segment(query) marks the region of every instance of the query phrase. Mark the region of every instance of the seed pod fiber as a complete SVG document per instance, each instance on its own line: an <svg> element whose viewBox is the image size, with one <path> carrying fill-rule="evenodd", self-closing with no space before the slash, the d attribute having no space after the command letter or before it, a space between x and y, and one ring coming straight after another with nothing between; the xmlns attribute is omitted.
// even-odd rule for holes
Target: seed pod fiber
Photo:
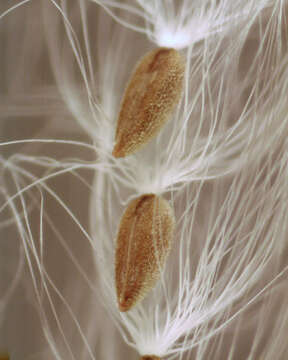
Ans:
<svg viewBox="0 0 288 360"><path fill-rule="evenodd" d="M144 298L149 291L153 288L157 281L164 266L166 260L169 254L173 238L175 223L173 211L167 201L161 197L153 194L147 194L131 201L128 206L123 215L119 226L116 249L115 260L115 277L118 305L120 311L124 312L129 310Z"/></svg>
<svg viewBox="0 0 288 360"><path fill-rule="evenodd" d="M159 132L169 118L172 112L179 101L182 93L185 65L184 60L179 52L174 49L164 48L158 48L144 56L136 67L124 94L118 118L113 156L119 158L132 154L144 145Z"/></svg>

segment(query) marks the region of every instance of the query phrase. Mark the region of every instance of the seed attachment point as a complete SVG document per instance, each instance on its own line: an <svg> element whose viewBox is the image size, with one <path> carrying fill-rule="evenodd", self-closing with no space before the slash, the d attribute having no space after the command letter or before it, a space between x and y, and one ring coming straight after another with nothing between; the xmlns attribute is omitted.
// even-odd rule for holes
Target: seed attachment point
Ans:
<svg viewBox="0 0 288 360"><path fill-rule="evenodd" d="M185 68L185 63L183 57L177 50L170 48L157 48L144 56L137 65L124 93L118 118L115 140L115 145L112 153L114 157L119 158L132 154L152 139L161 129L167 121L181 98Z"/></svg>

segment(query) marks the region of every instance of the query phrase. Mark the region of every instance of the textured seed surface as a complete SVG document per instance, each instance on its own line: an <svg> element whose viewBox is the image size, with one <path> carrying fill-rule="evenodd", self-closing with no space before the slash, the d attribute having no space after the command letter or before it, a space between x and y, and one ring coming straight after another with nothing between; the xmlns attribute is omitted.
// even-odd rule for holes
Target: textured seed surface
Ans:
<svg viewBox="0 0 288 360"><path fill-rule="evenodd" d="M135 199L130 202L122 217L119 227L117 241L115 260L115 275L116 287L119 310L124 312L129 310L144 298L147 294L155 285L159 277L169 253L171 246L175 224L174 214L168 202L164 199L153 194L148 194Z"/></svg>
<svg viewBox="0 0 288 360"><path fill-rule="evenodd" d="M153 355L148 355L141 357L141 359L139 360L160 360L162 359L158 357Z"/></svg>
<svg viewBox="0 0 288 360"><path fill-rule="evenodd" d="M135 152L157 134L169 118L172 112L180 99L183 87L183 80L185 69L185 63L180 53L174 49L164 48L159 48L150 52L144 56L136 67L127 87L123 97L117 125L113 155L117 158L124 157Z"/></svg>

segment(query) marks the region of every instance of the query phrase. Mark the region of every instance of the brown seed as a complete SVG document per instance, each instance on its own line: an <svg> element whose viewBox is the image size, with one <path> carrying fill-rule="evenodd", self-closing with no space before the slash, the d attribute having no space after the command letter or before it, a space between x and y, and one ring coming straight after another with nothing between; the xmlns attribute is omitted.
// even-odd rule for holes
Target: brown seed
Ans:
<svg viewBox="0 0 288 360"><path fill-rule="evenodd" d="M160 360L162 359L158 357L153 355L144 355L146 356L142 356L140 360Z"/></svg>
<svg viewBox="0 0 288 360"><path fill-rule="evenodd" d="M10 356L6 353L0 353L0 360L9 360L10 358Z"/></svg>
<svg viewBox="0 0 288 360"><path fill-rule="evenodd" d="M124 312L129 310L145 297L148 292L153 288L159 277L169 253L172 244L175 221L173 211L167 201L161 197L154 194L148 194L135 199L130 202L122 217L119 227L117 241L115 260L115 275L116 287L119 310Z"/></svg>
<svg viewBox="0 0 288 360"><path fill-rule="evenodd" d="M123 97L120 112L118 118L113 156L117 158L124 157L133 153L145 144L159 132L169 118L172 112L179 101L182 93L185 64L184 60L180 53L174 49L164 48L159 48L150 52L143 57L138 64L129 82Z"/></svg>

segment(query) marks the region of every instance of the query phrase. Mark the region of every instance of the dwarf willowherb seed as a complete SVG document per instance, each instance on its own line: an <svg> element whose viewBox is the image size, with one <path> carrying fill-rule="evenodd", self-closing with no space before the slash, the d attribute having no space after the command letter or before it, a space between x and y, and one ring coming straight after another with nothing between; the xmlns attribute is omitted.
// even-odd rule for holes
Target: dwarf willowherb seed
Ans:
<svg viewBox="0 0 288 360"><path fill-rule="evenodd" d="M153 137L157 134L166 122L180 99L183 86L183 80L185 69L185 63L180 53L174 49L164 48L159 48L150 52L142 58L134 71L124 94L118 119L115 140L115 145L113 151L113 157L120 158L132 154L149 141Z"/></svg>
<svg viewBox="0 0 288 360"><path fill-rule="evenodd" d="M146 356L142 356L140 360L160 360L162 359L158 357L153 355L144 355Z"/></svg>
<svg viewBox="0 0 288 360"><path fill-rule="evenodd" d="M117 241L115 260L115 277L118 305L120 311L124 312L129 310L146 296L146 295L155 285L159 277L169 253L172 244L175 221L173 211L167 201L161 197L153 194L148 194L135 199L130 202L122 217L119 227Z"/></svg>

